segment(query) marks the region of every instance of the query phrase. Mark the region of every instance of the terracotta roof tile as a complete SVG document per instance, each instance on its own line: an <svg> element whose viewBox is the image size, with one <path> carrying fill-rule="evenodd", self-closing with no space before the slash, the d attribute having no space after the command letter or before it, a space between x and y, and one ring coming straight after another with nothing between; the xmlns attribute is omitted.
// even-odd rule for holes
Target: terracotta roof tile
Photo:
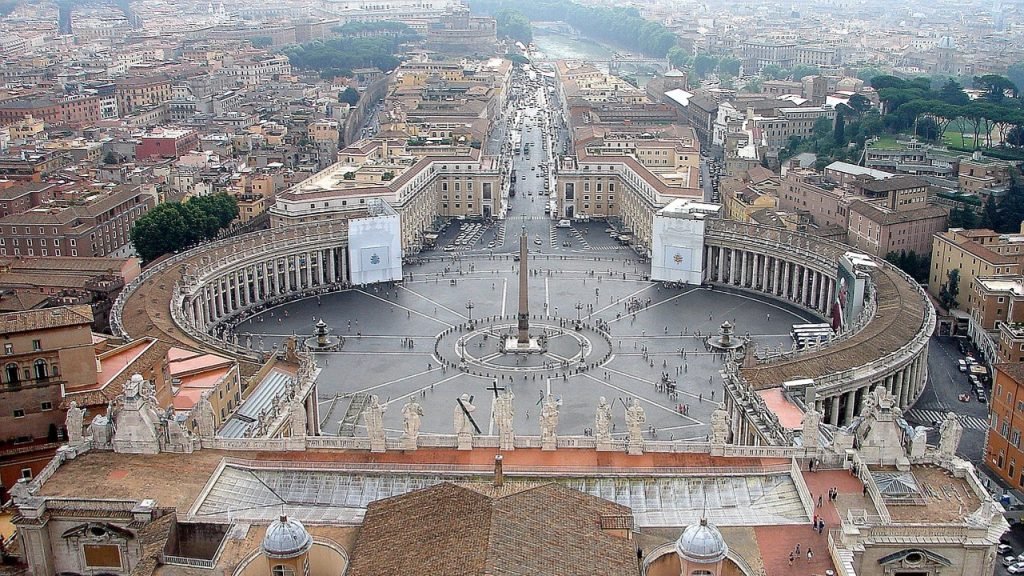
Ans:
<svg viewBox="0 0 1024 576"><path fill-rule="evenodd" d="M348 571L350 576L401 574L517 576L524 575L638 575L633 543L601 529L602 518L630 515L629 508L552 483L495 495L480 493L479 487L471 488L450 483L443 483L433 487L369 504Z"/></svg>

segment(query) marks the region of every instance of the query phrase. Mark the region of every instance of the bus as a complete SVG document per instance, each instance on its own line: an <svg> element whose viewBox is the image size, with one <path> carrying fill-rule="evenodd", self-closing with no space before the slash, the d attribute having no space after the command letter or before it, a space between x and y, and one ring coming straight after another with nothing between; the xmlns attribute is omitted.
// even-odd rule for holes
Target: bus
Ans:
<svg viewBox="0 0 1024 576"><path fill-rule="evenodd" d="M803 349L809 346L814 346L823 344L832 339L834 333L830 325L826 323L817 323L815 324L797 324L792 326L791 335L797 349Z"/></svg>

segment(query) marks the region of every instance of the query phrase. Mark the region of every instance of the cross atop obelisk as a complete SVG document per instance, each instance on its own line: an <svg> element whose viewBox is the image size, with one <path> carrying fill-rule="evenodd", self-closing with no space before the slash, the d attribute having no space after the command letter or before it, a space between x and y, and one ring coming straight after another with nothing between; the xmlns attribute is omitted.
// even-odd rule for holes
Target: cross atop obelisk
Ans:
<svg viewBox="0 0 1024 576"><path fill-rule="evenodd" d="M519 297L518 324L518 336L517 341L520 346L526 346L530 345L529 326L528 287L528 255L527 242L528 238L525 225L523 228L520 243Z"/></svg>

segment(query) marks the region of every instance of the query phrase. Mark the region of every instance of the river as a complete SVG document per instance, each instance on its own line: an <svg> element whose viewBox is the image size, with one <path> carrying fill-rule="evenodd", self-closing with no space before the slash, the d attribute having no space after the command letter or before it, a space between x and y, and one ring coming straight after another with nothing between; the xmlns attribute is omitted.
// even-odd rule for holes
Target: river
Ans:
<svg viewBox="0 0 1024 576"><path fill-rule="evenodd" d="M612 57L615 49L583 36L572 37L568 35L555 33L533 28L533 43L541 54L540 60L551 61L562 59L575 59L593 62L597 62L596 67L607 73L608 69L607 61ZM650 76L639 75L634 75L642 87Z"/></svg>

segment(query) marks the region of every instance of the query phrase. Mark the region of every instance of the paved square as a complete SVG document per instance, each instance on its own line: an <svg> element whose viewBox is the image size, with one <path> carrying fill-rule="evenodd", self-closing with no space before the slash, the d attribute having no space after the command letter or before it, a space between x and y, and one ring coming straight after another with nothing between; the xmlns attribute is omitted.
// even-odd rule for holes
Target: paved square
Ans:
<svg viewBox="0 0 1024 576"><path fill-rule="evenodd" d="M452 434L455 399L464 392L473 396L474 416L484 435L496 432L491 416L494 387L511 386L514 394L516 434L537 435L541 399L549 393L561 402L558 432L564 435L581 435L592 426L600 396L615 404L616 436L625 436L624 402L629 396L639 398L658 439L705 439L710 414L722 398L720 371L724 357L707 350L703 340L728 319L741 337L749 333L753 347L789 348L791 325L821 320L807 312L752 295L697 287L669 288L642 279L647 269L623 258L586 258L575 255L530 256L531 335L548 332L548 352L543 355L501 354L498 349L502 334L515 329L518 297L518 264L508 254L441 257L406 267L407 280L400 285L355 289L289 303L255 316L237 327L243 341L251 333L254 347L269 349L289 335L312 336L315 322L322 318L344 343L338 351L316 353L322 371L318 383L323 433L365 436L360 412L371 394L389 405L384 417L387 434L398 437L402 429L401 407L412 398L423 406L422 434ZM658 384L666 377L677 382L675 396ZM594 328L601 323L607 327L607 336ZM574 329L578 317L584 327Z"/></svg>

